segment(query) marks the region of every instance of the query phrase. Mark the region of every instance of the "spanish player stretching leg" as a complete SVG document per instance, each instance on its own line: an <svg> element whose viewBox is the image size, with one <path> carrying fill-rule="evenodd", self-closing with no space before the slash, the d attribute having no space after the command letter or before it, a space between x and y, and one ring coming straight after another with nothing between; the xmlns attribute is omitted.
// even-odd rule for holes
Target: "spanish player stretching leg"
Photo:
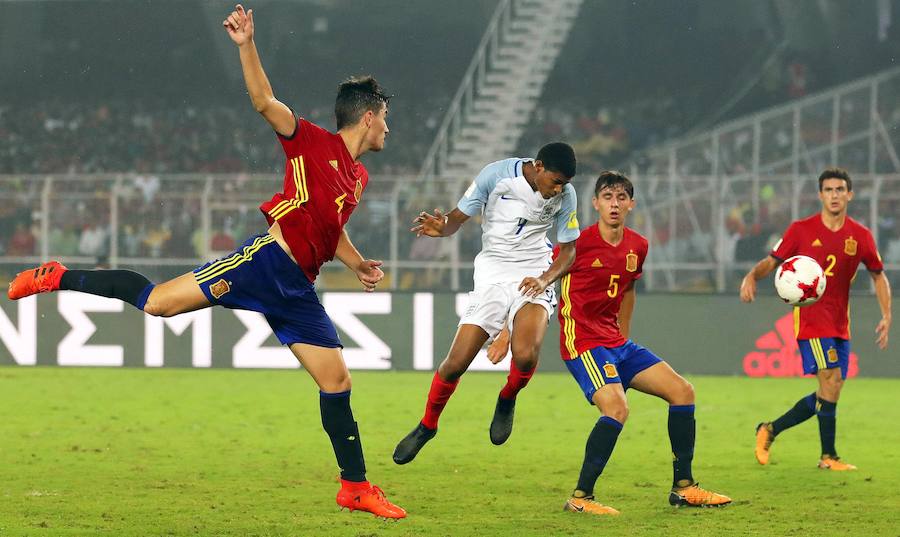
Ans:
<svg viewBox="0 0 900 537"><path fill-rule="evenodd" d="M536 159L513 158L494 162L483 169L452 211L445 215L438 210L433 214L422 212L415 220L414 233L431 237L446 237L452 235L473 215L483 212L482 250L475 259L474 288L450 349L433 378L428 394L424 416L416 426L395 448L393 459L397 464L405 464L413 460L421 448L436 435L440 415L463 375L487 339L496 337L506 324L512 331L512 361L508 378L498 397L489 431L491 441L496 445L504 443L512 432L515 403L518 392L526 386L537 367L540 347L556 301L552 285L568 268L574 256L574 241L578 232L575 189L569 184L576 171L575 155L571 147L563 143L550 143L540 149ZM552 248L546 235L555 221L557 228L557 238L562 252L554 262L551 258Z"/></svg>
<svg viewBox="0 0 900 537"><path fill-rule="evenodd" d="M380 488L368 482L358 427L350 406L351 381L335 328L318 299L312 284L322 264L336 256L357 276L367 291L372 291L383 277L379 262L362 258L343 228L360 199L369 175L358 159L367 152L382 150L388 130L386 122L388 98L371 77L350 79L339 86L335 107L337 134L295 116L287 106L275 98L254 44L253 13L238 5L222 24L238 48L247 89L255 108L273 128L286 156L283 190L260 207L270 226L266 234L251 237L235 253L156 286L139 273L123 270L68 270L55 260L19 274L9 285L8 298L17 299L41 292L71 290L123 300L151 315L167 317L216 305L261 312L282 344L287 345L319 387L322 424L330 439L341 471L341 488L335 501L343 508L366 511L385 518L404 518L407 512L387 500Z"/></svg>
<svg viewBox="0 0 900 537"><path fill-rule="evenodd" d="M782 432L816 415L819 426L821 450L818 468L834 471L856 470L855 466L840 459L835 448L837 403L848 371L850 349L849 304L850 287L860 263L864 264L871 275L882 316L875 329L877 345L886 350L891 322L891 293L888 279L883 272L883 264L871 232L864 226L847 215L848 204L853 199L852 180L847 171L839 168L830 168L823 171L818 178L819 196L822 206L820 212L792 223L768 256L760 261L743 279L740 290L740 299L746 303L754 300L757 280L766 277L786 259L796 255L804 255L815 259L825 271L827 285L823 296L814 304L794 309L795 332L805 374L815 374L818 385L816 391L802 398L784 414L772 422L764 422L757 425L755 455L760 465L768 464L772 442Z"/></svg>
<svg viewBox="0 0 900 537"><path fill-rule="evenodd" d="M568 511L604 515L617 515L618 511L595 500L594 486L610 457L629 414L625 390L631 387L669 402L668 431L673 457L673 480L668 499L671 505L701 507L723 506L731 502L729 497L700 488L691 473L695 442L694 393L692 385L652 352L628 339L636 294L634 284L640 277L648 249L647 239L625 226L627 215L634 208L633 185L624 174L609 171L601 173L596 182L592 202L599 215L597 223L583 230L575 243L576 255L570 271L561 279L560 324L560 351L567 367L579 385L589 403L595 405L602 414L588 436L583 463L574 492L563 507ZM492 359L505 354L505 338L499 338L488 351Z"/></svg>

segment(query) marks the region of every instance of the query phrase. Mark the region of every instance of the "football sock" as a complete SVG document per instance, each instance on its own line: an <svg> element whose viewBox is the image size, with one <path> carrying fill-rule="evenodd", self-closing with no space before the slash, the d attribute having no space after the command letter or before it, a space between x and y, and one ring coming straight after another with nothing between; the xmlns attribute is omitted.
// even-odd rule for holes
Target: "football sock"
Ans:
<svg viewBox="0 0 900 537"><path fill-rule="evenodd" d="M836 423L836 409L837 403L828 401L821 398L817 398L818 403L816 413L818 418L821 446L822 450L821 453L830 455L836 458L837 456L835 445Z"/></svg>
<svg viewBox="0 0 900 537"><path fill-rule="evenodd" d="M354 421L350 403L350 391L336 393L330 393L320 392L320 405L322 424L331 441L336 458L341 471L341 478L346 481L357 482L366 482L366 470L357 423Z"/></svg>
<svg viewBox="0 0 900 537"><path fill-rule="evenodd" d="M594 487L614 449L619 434L623 428L623 424L614 419L603 415L596 423L587 440L584 459L575 492L575 497L583 497L592 496Z"/></svg>
<svg viewBox="0 0 900 537"><path fill-rule="evenodd" d="M516 365L514 361L511 361L510 372L507 378L507 383L500 392L499 396L504 399L515 399L519 391L527 385L536 370L536 366L524 371L519 369Z"/></svg>
<svg viewBox="0 0 900 537"><path fill-rule="evenodd" d="M441 414L449 399L458 385L459 379L450 382L442 380L436 371L428 394L424 416L421 421L424 426L430 429L436 429L438 425L438 421Z"/></svg>
<svg viewBox="0 0 900 537"><path fill-rule="evenodd" d="M694 416L695 405L673 405L669 407L668 429L673 455L673 487L681 487L688 486L694 483L692 473L692 461L694 452L696 429L696 424Z"/></svg>
<svg viewBox="0 0 900 537"><path fill-rule="evenodd" d="M136 272L125 270L67 270L62 276L60 282L60 289L77 291L122 300L142 310L154 286L146 277Z"/></svg>
<svg viewBox="0 0 900 537"><path fill-rule="evenodd" d="M787 412L772 423L772 434L776 435L785 430L801 423L812 417L815 413L816 401L816 394L812 393L801 399Z"/></svg>

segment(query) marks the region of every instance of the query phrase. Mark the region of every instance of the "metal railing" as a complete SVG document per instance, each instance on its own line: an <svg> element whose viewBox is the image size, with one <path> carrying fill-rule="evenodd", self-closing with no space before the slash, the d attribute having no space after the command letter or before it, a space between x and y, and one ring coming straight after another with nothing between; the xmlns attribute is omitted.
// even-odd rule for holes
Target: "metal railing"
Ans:
<svg viewBox="0 0 900 537"><path fill-rule="evenodd" d="M77 266L90 267L100 264L137 269L155 281L171 278L233 250L249 236L265 231L265 220L256 207L279 187L270 176L218 175L139 176L135 175L94 175L86 176L0 176L0 282L21 270L52 258ZM652 291L730 292L753 262L761 258L791 220L819 211L815 175L769 175L755 180L749 176L720 177L709 175L645 175L635 178L637 207L628 224L649 238L651 248L641 285ZM470 290L474 257L481 248L480 218L473 218L452 239L415 238L409 230L412 218L422 210L454 207L463 187L459 177L436 178L437 193L411 192L395 187L414 178L394 177L389 181L373 178L346 229L364 256L385 261L386 280L382 288ZM892 279L900 275L900 174L855 175L850 215L872 228ZM317 284L324 289L358 289L359 283L338 261L327 263ZM591 181L584 181L580 195L580 217L583 227L597 220L589 202Z"/></svg>

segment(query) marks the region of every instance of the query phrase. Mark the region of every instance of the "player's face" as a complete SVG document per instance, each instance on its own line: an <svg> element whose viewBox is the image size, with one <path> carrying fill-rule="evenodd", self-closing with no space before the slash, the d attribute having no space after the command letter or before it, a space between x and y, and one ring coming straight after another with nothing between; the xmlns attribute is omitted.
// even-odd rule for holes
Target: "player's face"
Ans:
<svg viewBox="0 0 900 537"><path fill-rule="evenodd" d="M570 178L565 177L562 173L546 169L540 161L534 161L535 169L537 173L535 181L535 186L544 199L550 199L560 194L565 186L570 182Z"/></svg>
<svg viewBox="0 0 900 537"><path fill-rule="evenodd" d="M601 189L599 193L592 199L593 206L598 212L600 220L607 226L616 227L623 225L628 214L634 207L634 201L629 195L622 185L616 185L614 186Z"/></svg>
<svg viewBox="0 0 900 537"><path fill-rule="evenodd" d="M383 104L381 110L377 113L370 111L366 112L365 120L368 126L367 137L368 144L371 151L381 151L385 145L385 140L389 130L386 120L388 113L387 105Z"/></svg>
<svg viewBox="0 0 900 537"><path fill-rule="evenodd" d="M847 189L846 180L835 178L824 179L819 195L824 210L833 215L838 215L846 211L849 202L853 196L853 192Z"/></svg>

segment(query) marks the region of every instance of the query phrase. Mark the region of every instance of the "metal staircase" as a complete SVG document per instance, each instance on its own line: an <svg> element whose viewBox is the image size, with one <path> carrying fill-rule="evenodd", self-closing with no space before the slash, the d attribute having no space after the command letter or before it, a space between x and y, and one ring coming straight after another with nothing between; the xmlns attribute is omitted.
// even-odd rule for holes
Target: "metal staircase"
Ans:
<svg viewBox="0 0 900 537"><path fill-rule="evenodd" d="M564 44L583 0L500 0L496 10L420 170L420 179L427 181L437 176L456 176L470 178L489 162L510 156L530 118L557 57Z"/></svg>

